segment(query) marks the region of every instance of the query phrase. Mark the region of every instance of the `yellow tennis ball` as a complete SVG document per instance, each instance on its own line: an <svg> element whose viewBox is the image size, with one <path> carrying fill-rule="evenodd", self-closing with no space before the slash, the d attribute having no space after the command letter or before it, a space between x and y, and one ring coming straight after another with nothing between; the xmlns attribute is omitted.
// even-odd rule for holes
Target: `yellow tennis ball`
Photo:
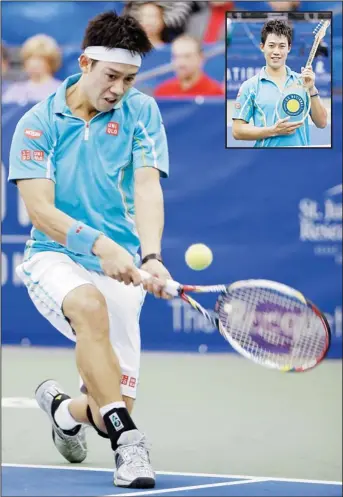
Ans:
<svg viewBox="0 0 343 497"><path fill-rule="evenodd" d="M187 250L185 254L185 259L187 264L191 269L196 270L202 270L206 268L211 264L213 259L213 255L211 249L204 244L198 243L199 244L194 244L190 246Z"/></svg>

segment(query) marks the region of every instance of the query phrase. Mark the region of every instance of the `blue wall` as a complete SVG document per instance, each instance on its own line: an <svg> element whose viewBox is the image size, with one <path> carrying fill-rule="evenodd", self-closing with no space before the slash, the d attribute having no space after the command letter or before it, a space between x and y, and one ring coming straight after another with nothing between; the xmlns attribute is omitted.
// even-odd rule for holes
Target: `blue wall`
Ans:
<svg viewBox="0 0 343 497"><path fill-rule="evenodd" d="M302 291L328 315L334 335L329 357L342 357L342 320L341 316L342 280L341 274L342 254L341 231L342 186L341 156L342 100L334 100L334 133L332 149L288 150L225 150L225 110L223 101L217 103L206 101L201 105L191 102L160 102L170 146L171 178L163 181L166 207L166 223L163 250L166 263L174 278L186 283L217 283L249 278L274 279L296 287ZM29 225L24 212L18 208L17 192L14 186L5 183L2 190L3 234L3 258L2 262L3 300L2 343L19 343L26 337L34 345L65 345L69 343L38 314L22 286L15 279L14 267L24 249L20 236L28 235ZM206 345L209 351L232 351L227 343L212 329L208 329L195 313L178 300L170 302L160 301L148 296L142 315L142 341L144 350L159 350L197 351L200 345ZM209 270L194 273L184 263L184 253L188 246L196 241L208 244L214 252L214 261ZM2 151L5 171L3 181L7 177L9 145L16 123L26 109L3 105ZM212 298L204 296L203 301L209 308L213 302Z"/></svg>

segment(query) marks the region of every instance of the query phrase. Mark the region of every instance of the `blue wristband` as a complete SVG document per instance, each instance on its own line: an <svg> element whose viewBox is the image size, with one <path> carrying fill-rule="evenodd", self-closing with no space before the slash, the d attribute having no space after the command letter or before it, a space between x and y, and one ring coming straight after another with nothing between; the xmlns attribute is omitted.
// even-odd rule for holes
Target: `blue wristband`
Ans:
<svg viewBox="0 0 343 497"><path fill-rule="evenodd" d="M90 227L81 222L76 221L69 230L67 234L66 247L73 252L85 255L93 255L92 250L95 240L103 233Z"/></svg>

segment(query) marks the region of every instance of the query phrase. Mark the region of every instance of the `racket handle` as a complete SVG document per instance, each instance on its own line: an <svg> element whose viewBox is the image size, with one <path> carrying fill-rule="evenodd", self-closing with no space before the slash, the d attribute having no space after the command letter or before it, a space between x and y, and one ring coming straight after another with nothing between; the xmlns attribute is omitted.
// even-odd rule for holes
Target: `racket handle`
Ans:
<svg viewBox="0 0 343 497"><path fill-rule="evenodd" d="M165 292L174 297L178 296L181 289L182 289L181 285L177 281L171 280L167 280L164 288ZM138 269L139 272L143 280L146 280L152 278L152 275L144 270Z"/></svg>

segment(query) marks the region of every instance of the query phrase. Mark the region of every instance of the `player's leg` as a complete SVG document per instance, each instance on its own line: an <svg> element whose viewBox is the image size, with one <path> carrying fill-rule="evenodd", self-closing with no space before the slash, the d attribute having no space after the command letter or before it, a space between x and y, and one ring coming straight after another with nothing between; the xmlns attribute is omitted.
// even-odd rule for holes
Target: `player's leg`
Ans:
<svg viewBox="0 0 343 497"><path fill-rule="evenodd" d="M104 300L100 292L92 284L90 273L82 267L74 263L70 258L63 254L48 252L37 255L17 268L17 272L24 282L34 303L41 314L49 320L51 324L73 341L76 340L74 332L62 312L61 308L67 297L75 291L88 289L93 296L94 292L100 300ZM75 416L71 408L73 401L55 380L48 380L38 386L36 392L36 398L40 406L47 414L51 421L53 429L53 441L60 452L69 462L81 462L86 457L87 451L83 423L88 422L86 414L87 403L84 404ZM114 356L113 361L119 373L117 379L104 382L108 384L117 384L114 394L108 394L115 400L122 402L120 390L120 381L121 375L119 365L108 339L106 348L110 351L110 356ZM108 316L98 316L97 322L108 322ZM85 313L83 303L81 312ZM92 326L95 330L97 326Z"/></svg>
<svg viewBox="0 0 343 497"><path fill-rule="evenodd" d="M120 364L122 374L121 379L121 393L129 411L132 411L133 406L136 395L139 375L140 359L140 338L139 319L140 313L145 296L145 291L140 287L127 286L103 275L96 274L93 281L106 298L110 322L110 340ZM149 482L154 482L155 476L150 464L149 455L145 437L137 430L132 430L129 436L124 436L115 453L116 470L115 475L115 484L122 486L131 486L130 482L139 474ZM94 423L97 427L101 426L99 417L99 406L96 400L89 399L90 414ZM102 408L100 412L102 416ZM108 427L106 423L107 432Z"/></svg>
<svg viewBox="0 0 343 497"><path fill-rule="evenodd" d="M42 252L34 256L17 267L16 272L27 288L30 297L39 312L58 330L68 338L75 342L75 335L62 313L61 308L64 296L76 287L92 283L88 271L76 264L65 254L50 252ZM52 425L52 435L54 443L61 454L70 462L80 462L84 460L87 454L87 447L84 426L70 414L69 407L71 399L55 379L42 382L37 388L35 395L39 406L47 413Z"/></svg>
<svg viewBox="0 0 343 497"><path fill-rule="evenodd" d="M86 394L83 394L72 399L68 405L68 413L64 408L60 413L61 425L65 425L68 421L70 414L77 423L84 424L96 425L97 430L107 434L106 426L100 413L100 409L99 407L91 396ZM132 414L134 403L134 399L129 397L123 396L123 400L130 415ZM90 409L92 417L90 421L89 409Z"/></svg>
<svg viewBox="0 0 343 497"><path fill-rule="evenodd" d="M97 429L96 419L101 428L100 414L103 420L114 454L116 468L114 483L119 486L142 488L154 487L155 475L151 467L144 435L136 427L124 402L123 395L135 399L139 369L140 343L138 319L145 293L143 288L125 285L98 273L92 273L92 278L97 288L85 286L77 288L66 296L63 302L63 311L76 335L76 354L77 364L83 383L81 390L95 400L93 411L88 405L87 416L92 425ZM132 407L133 401L128 401Z"/></svg>

